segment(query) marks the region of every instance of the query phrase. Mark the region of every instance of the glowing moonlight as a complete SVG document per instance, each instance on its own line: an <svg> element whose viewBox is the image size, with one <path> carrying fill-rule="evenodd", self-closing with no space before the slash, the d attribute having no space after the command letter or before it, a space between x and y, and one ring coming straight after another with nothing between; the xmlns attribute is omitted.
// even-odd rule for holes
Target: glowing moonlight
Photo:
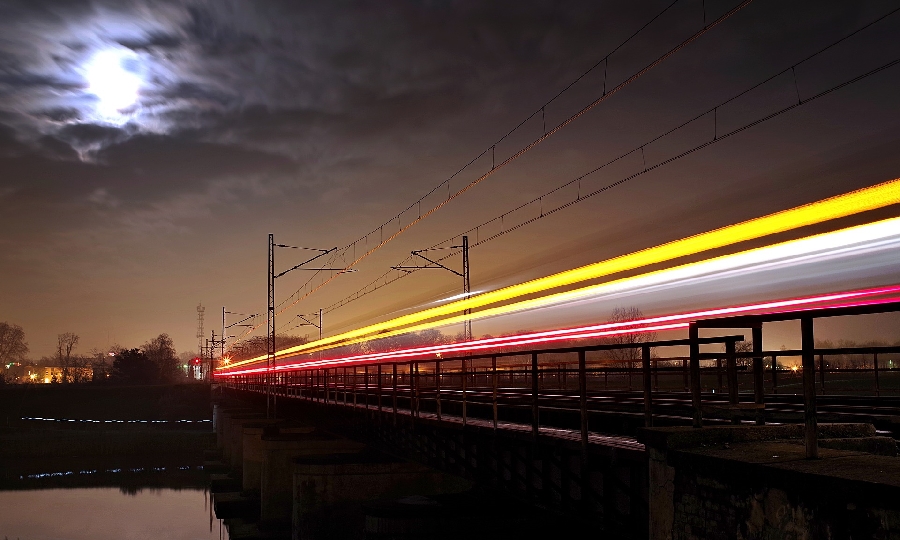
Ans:
<svg viewBox="0 0 900 540"><path fill-rule="evenodd" d="M104 50L96 53L85 67L85 74L88 84L88 91L99 99L98 112L105 116L116 116L120 111L133 105L138 100L138 91L142 82L140 76L126 68L126 64L136 61L137 57L133 52L125 50Z"/></svg>

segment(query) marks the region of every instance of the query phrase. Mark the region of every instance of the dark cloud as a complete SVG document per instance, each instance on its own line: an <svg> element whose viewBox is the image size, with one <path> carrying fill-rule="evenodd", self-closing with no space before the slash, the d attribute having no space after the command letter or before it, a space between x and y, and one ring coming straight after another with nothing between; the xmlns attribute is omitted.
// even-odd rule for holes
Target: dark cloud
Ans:
<svg viewBox="0 0 900 540"><path fill-rule="evenodd" d="M27 150L27 146L20 142L16 136L16 131L14 128L0 123L0 157L7 156L17 155L23 151Z"/></svg>
<svg viewBox="0 0 900 540"><path fill-rule="evenodd" d="M81 111L76 108L70 107L60 107L56 108L32 113L33 116L49 120L58 123L67 123L79 120L82 114Z"/></svg>
<svg viewBox="0 0 900 540"><path fill-rule="evenodd" d="M0 95L23 89L43 89L57 91L69 91L83 89L84 85L82 83L62 78L57 76L26 72L8 72L0 73Z"/></svg>
<svg viewBox="0 0 900 540"><path fill-rule="evenodd" d="M47 135L40 138L37 142L42 153L53 159L75 161L80 157L77 151L68 143L50 135Z"/></svg>
<svg viewBox="0 0 900 540"><path fill-rule="evenodd" d="M134 131L134 129L122 128L111 126L86 123L66 125L56 133L56 137L63 140L76 147L104 147L114 143L127 139Z"/></svg>
<svg viewBox="0 0 900 540"><path fill-rule="evenodd" d="M148 98L158 98L164 103L173 100L188 100L198 106L211 106L217 108L224 107L235 102L235 100L233 96L221 91L210 85L191 82L180 82L176 84L165 88L157 94L147 93Z"/></svg>
<svg viewBox="0 0 900 540"><path fill-rule="evenodd" d="M153 32L146 36L135 38L122 38L115 40L118 44L134 51L146 52L167 51L180 48L183 44L183 39L178 35L170 33L158 32Z"/></svg>
<svg viewBox="0 0 900 540"><path fill-rule="evenodd" d="M200 46L204 53L211 56L242 54L258 47L261 43L260 38L249 33L239 31L228 21L222 20L216 17L211 9L198 6L188 6L189 21L185 24L183 28L193 42Z"/></svg>

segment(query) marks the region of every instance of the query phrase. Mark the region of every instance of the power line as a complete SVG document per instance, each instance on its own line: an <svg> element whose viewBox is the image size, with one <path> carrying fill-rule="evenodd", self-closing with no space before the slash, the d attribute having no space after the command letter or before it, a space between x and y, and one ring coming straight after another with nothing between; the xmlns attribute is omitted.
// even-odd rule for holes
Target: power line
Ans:
<svg viewBox="0 0 900 540"><path fill-rule="evenodd" d="M701 29L608 91L604 88L602 95L548 131L544 131L542 135L506 158L500 164L492 163L491 169L452 194L449 182L490 150L493 155L497 145L522 126L539 112L543 113L548 105L566 90L572 86L574 82L512 130L455 173L397 215L340 250L343 254L353 249L355 259L343 269L348 270L419 222L436 212L502 168L511 163L610 97L615 94L691 43L751 3L754 0L743 0L712 22L704 25ZM630 41L655 20L680 0L675 0L660 13L619 45L578 79L579 80L592 71L602 63L607 64L610 56ZM421 208L421 202L446 185L448 192L447 198L423 212ZM299 290L290 296L298 295L296 299L277 313L280 314L334 280L334 274L323 282L301 295ZM368 238L377 232L380 234L379 243L359 256L355 256L356 245L363 242L368 246ZM406 213L418 207L418 216L405 225L401 225L401 217ZM397 232L389 233L388 238L384 239L384 229L395 221L397 222Z"/></svg>
<svg viewBox="0 0 900 540"><path fill-rule="evenodd" d="M713 137L709 140L648 167L644 161L642 169L617 181L583 195L579 191L576 198L548 210L542 209L540 215L506 228L483 239L479 238L469 247L475 247L498 238L620 185L635 178L748 129L831 93L896 65L900 60L897 59L825 90L805 99L801 97L790 105L722 134L717 133L718 126L714 124ZM789 72L795 73L796 67L824 53L837 45L900 11L900 8L895 8L816 52L694 117L605 163L517 207L454 236L432 245L430 249L452 242L464 235L476 234L482 228L537 203L550 195L575 184L606 167L642 150L649 145L711 115L715 117L718 109L734 101L765 84ZM412 272L398 273L392 268L356 292L325 308L325 312L329 313L407 276ZM408 256L395 267L405 265L412 258ZM441 261L456 254L452 252L436 260ZM392 279L384 279L393 274Z"/></svg>

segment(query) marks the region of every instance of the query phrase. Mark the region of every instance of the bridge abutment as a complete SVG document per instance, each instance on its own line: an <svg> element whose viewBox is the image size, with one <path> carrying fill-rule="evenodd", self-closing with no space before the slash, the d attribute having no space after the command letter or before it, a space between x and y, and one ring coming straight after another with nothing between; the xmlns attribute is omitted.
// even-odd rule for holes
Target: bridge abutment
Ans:
<svg viewBox="0 0 900 540"><path fill-rule="evenodd" d="M896 443L891 439L875 436L874 428L867 424L820 424L820 459L806 459L802 427L797 425L650 428L643 430L639 437L647 446L649 461L649 536L651 540L670 540L720 538L764 539L813 538L894 538L900 526L900 461L896 457ZM854 447L858 450L839 450L834 447ZM862 450L874 450L887 455L876 455Z"/></svg>

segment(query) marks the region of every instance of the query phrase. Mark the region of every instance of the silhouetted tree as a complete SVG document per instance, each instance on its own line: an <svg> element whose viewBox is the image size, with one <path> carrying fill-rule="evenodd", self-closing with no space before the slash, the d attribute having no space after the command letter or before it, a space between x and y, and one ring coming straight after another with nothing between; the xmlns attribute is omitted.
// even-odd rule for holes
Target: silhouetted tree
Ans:
<svg viewBox="0 0 900 540"><path fill-rule="evenodd" d="M114 356L112 378L120 382L135 384L152 384L158 382L160 378L158 365L154 362L140 349L135 348L120 351Z"/></svg>
<svg viewBox="0 0 900 540"><path fill-rule="evenodd" d="M15 362L19 362L23 360L29 349L25 339L24 331L21 326L4 322L0 322L0 363L7 364Z"/></svg>
<svg viewBox="0 0 900 540"><path fill-rule="evenodd" d="M635 332L633 333L621 334L606 338L602 341L606 343L618 345L636 345L632 348L612 349L609 354L614 360L622 362L634 362L641 359L641 355L640 344L656 340L657 336L655 332ZM617 323L625 323L644 318L642 311L638 308L633 306L628 308L618 307L613 310L609 318L608 322ZM627 329L627 325L622 327Z"/></svg>
<svg viewBox="0 0 900 540"><path fill-rule="evenodd" d="M156 365L159 378L162 381L171 382L180 377L179 362L178 356L173 344L173 340L167 334L163 333L143 345L141 349L144 354L152 363Z"/></svg>
<svg viewBox="0 0 900 540"><path fill-rule="evenodd" d="M640 344L657 340L656 332L635 332L615 335L604 339L604 343L627 346L634 345L634 347L626 347L609 350L608 354L614 361L633 370L637 367L637 361L641 360L642 354ZM644 318L642 311L636 307L618 307L613 310L608 321L614 323L626 323ZM632 385L632 371L629 371L628 378L629 389ZM628 328L627 324L618 328L623 329Z"/></svg>
<svg viewBox="0 0 900 540"><path fill-rule="evenodd" d="M79 336L71 332L67 332L58 335L58 339L56 359L57 364L61 369L61 375L60 382L65 383L74 382L73 372L75 368L72 353L79 340Z"/></svg>

